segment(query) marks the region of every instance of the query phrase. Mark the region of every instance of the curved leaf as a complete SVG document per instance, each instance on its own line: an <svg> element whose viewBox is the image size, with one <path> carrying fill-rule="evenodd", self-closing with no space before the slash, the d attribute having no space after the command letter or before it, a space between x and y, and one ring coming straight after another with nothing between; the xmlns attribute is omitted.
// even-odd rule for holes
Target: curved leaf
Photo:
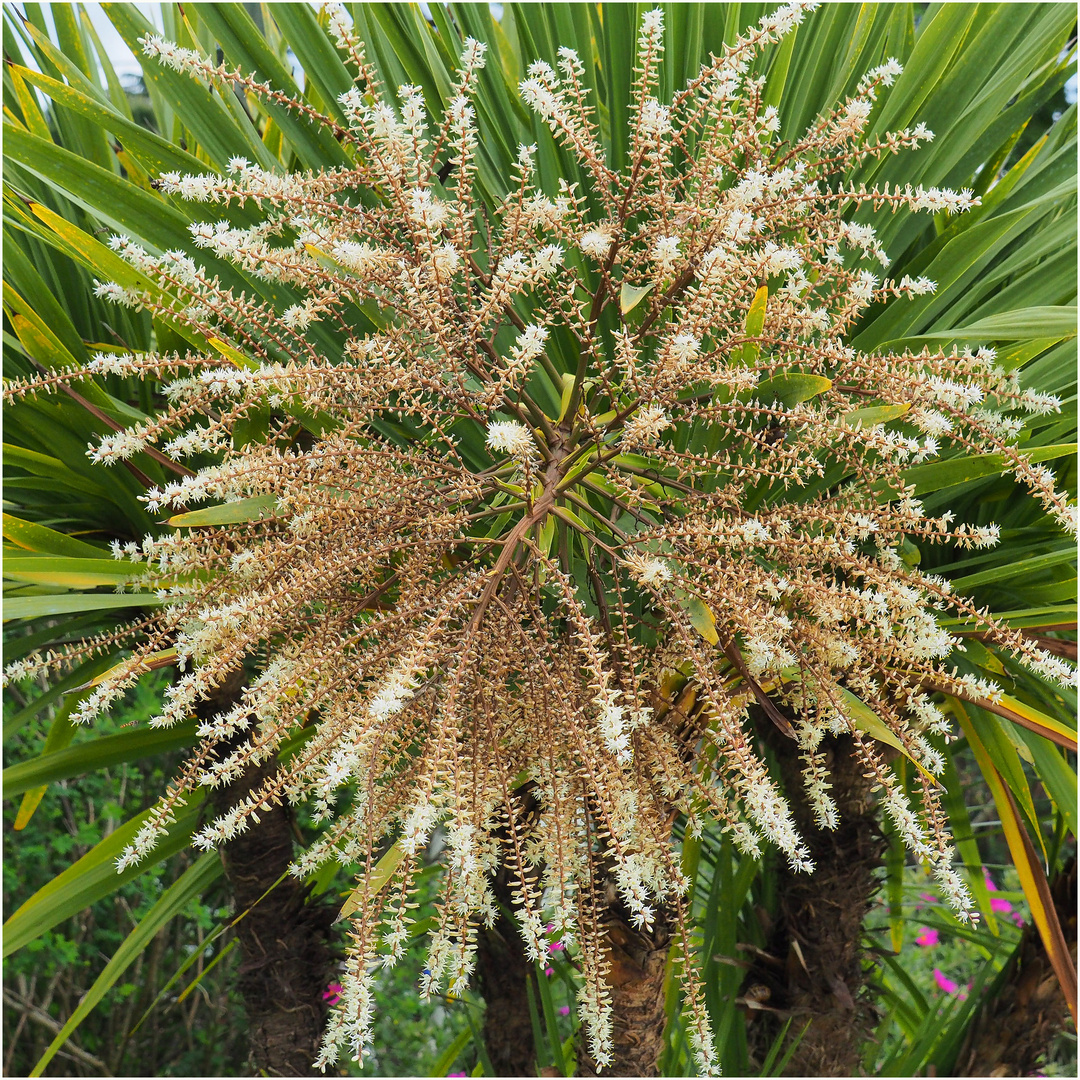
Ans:
<svg viewBox="0 0 1080 1080"><path fill-rule="evenodd" d="M170 826L169 833L138 865L129 867L122 873L118 873L115 864L124 847L133 839L150 814L149 810L123 824L74 864L43 887L13 913L3 925L3 957L10 955L61 922L145 872L149 867L186 847L198 823L204 792L200 789L176 814L176 822Z"/></svg>
<svg viewBox="0 0 1080 1080"><path fill-rule="evenodd" d="M128 936L113 955L104 969L83 997L76 1009L39 1060L30 1075L37 1078L85 1017L92 1011L120 976L146 947L165 924L183 911L191 900L200 895L223 873L222 861L216 852L207 852L198 859L161 897Z"/></svg>

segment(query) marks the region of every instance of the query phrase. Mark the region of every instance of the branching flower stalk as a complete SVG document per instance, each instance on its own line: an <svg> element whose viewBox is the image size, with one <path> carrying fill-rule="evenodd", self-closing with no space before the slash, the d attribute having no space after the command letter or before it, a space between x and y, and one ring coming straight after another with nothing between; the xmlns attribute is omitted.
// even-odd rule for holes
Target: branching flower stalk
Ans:
<svg viewBox="0 0 1080 1080"><path fill-rule="evenodd" d="M280 287L280 307L229 287L183 251L151 252L118 235L112 247L143 275L144 288L102 283L98 294L152 312L201 343L185 352L103 355L61 379L113 372L162 380L168 403L151 420L103 438L89 456L107 465L156 447L193 471L144 497L151 512L229 503L235 512L220 525L189 524L114 551L161 601L154 619L132 631L130 655L83 701L76 719L88 723L171 648L181 670L152 726L175 725L242 666L250 675L236 704L200 725L200 743L118 865L145 857L196 789L226 784L275 754L303 726L311 732L270 781L197 834L202 849L228 841L274 803L307 801L326 830L293 867L304 876L329 859L360 866L348 961L318 1065L347 1048L361 1059L371 1036L374 970L400 959L413 923L413 885L434 830L445 832L444 883L421 992L461 991L474 969L477 928L497 917L490 876L503 863L517 876L514 903L529 957L542 958L552 933L571 945L582 972L577 1008L597 1064L609 1061L612 1023L600 913L607 879L640 926L669 909L698 1068L717 1071L671 820L681 812L693 833L713 819L749 857L774 844L797 870L813 871L805 845L748 735L747 708L757 701L799 744L808 794L822 828L837 826L822 738L849 734L889 818L964 918L972 904L947 842L935 778L944 764L926 736L949 728L923 684L991 700L998 688L957 673L942 613L962 615L1033 671L1064 681L1071 669L904 560L903 543L990 547L998 532L926 514L904 473L952 448L995 453L1068 530L1076 510L1014 447L1024 413L1056 410L1055 399L1022 391L989 350L864 355L844 338L868 304L933 291L932 281L882 277L890 259L856 209L961 213L978 204L969 192L862 186L849 179L864 160L914 150L933 135L921 125L873 138L865 135L877 98L900 71L894 60L866 74L855 94L802 132L786 132L749 67L757 51L787 34L813 5L790 5L763 19L666 102L658 100L663 13L647 12L640 25L626 169L607 161L578 55L563 48L557 68L532 63L519 91L588 179L546 191L537 179L537 146L522 146L502 204L489 214L477 185L476 91L486 48L466 40L448 107L436 116L416 86L385 90L343 10L330 9L329 28L357 83L341 100L347 127L247 76L152 36L143 41L147 56L224 90L238 88L288 106L335 133L353 165L285 176L234 158L227 175L161 175L160 190L208 209L191 228L192 245ZM859 719L858 700L875 712L924 775L922 807L912 807ZM666 672L691 670L703 707L687 719L662 696ZM15 664L10 679L71 663L105 641ZM256 225L214 218L215 206L257 211ZM9 386L8 397L51 389L47 379ZM390 842L401 857L388 873L376 863Z"/></svg>

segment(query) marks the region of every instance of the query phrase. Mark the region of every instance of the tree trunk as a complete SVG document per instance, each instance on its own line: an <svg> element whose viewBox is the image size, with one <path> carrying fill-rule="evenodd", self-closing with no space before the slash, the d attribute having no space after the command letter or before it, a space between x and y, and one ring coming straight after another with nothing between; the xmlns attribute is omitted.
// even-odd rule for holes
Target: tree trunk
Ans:
<svg viewBox="0 0 1080 1080"><path fill-rule="evenodd" d="M1025 927L1018 947L1007 967L1004 983L999 994L986 997L979 1016L972 1028L957 1064L957 1075L978 1076L1025 1076L1037 1072L1040 1055L1047 1051L1055 1035L1062 1030L1069 1016L1068 1006L1034 924L1029 922ZM1055 878L1051 890L1058 917L1075 967L1077 956L1077 868L1075 858Z"/></svg>
<svg viewBox="0 0 1080 1080"><path fill-rule="evenodd" d="M493 890L500 907L499 918L491 929L480 928L477 944L477 966L478 988L486 1003L483 1030L484 1042L496 1076L536 1076L536 1055L528 999L527 981L532 975L533 967L526 957L522 940L515 922L505 913L511 909L512 899L507 869L502 866L493 883Z"/></svg>
<svg viewBox="0 0 1080 1080"><path fill-rule="evenodd" d="M658 1063L664 1047L665 1010L664 978L671 937L670 914L658 906L652 930L636 929L630 920L630 912L617 900L608 907L604 923L611 966L609 977L613 1015L613 1062L601 1071L582 1047L581 1076L648 1077L659 1075Z"/></svg>
<svg viewBox="0 0 1080 1080"><path fill-rule="evenodd" d="M289 809L282 805L259 810L259 820L221 849L225 877L232 891L236 914L243 916L236 926L242 957L237 979L247 1015L250 1059L259 1076L309 1076L321 1042L327 1008L322 996L331 977L333 955L328 941L335 911L325 904L306 902L306 888L290 875L265 896L293 859L293 832ZM220 814L257 788L276 771L276 763L270 762L249 771L232 786L215 792L214 809ZM229 705L225 691L207 704L207 712L217 712Z"/></svg>
<svg viewBox="0 0 1080 1080"><path fill-rule="evenodd" d="M809 848L816 867L812 875L792 873L785 868L778 872L779 910L766 951L783 962L779 969L758 961L743 982L743 995L781 1012L751 1011L748 1035L751 1051L761 1062L788 1015L794 1015L793 1033L810 1023L785 1071L788 1076L852 1076L858 1071L860 1048L872 1031L873 1013L860 993L865 983L861 940L864 921L879 884L874 872L881 864L886 845L879 829L870 786L847 738L832 739L828 749L833 786L831 792L839 811L840 823L835 831L819 830L805 798L796 743L777 735L767 720L761 725L780 765L784 786L798 827Z"/></svg>

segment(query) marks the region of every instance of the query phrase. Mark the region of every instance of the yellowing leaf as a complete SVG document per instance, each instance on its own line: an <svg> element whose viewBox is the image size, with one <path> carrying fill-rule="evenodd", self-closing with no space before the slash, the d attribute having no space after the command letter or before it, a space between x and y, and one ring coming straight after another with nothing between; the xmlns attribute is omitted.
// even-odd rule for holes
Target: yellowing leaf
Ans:
<svg viewBox="0 0 1080 1080"><path fill-rule="evenodd" d="M272 495L262 495L172 516L166 523L172 526L185 527L214 526L252 521L273 513L277 506L277 497Z"/></svg>
<svg viewBox="0 0 1080 1080"><path fill-rule="evenodd" d="M693 627L703 639L714 646L719 644L719 638L716 628L714 616L707 604L697 596L691 596L680 601L681 605L686 612Z"/></svg>
<svg viewBox="0 0 1080 1080"><path fill-rule="evenodd" d="M848 715L858 729L876 740L894 748L907 758L934 787L941 787L940 782L917 761L913 758L900 740L866 703L845 688L841 688L844 703L848 711Z"/></svg>
<svg viewBox="0 0 1080 1080"><path fill-rule="evenodd" d="M561 393L560 412L556 422L560 422L565 418L572 397L575 380L575 376L571 373L564 373L562 376L562 388Z"/></svg>
<svg viewBox="0 0 1080 1080"><path fill-rule="evenodd" d="M640 288L623 281L620 292L620 310L624 316L634 309L648 294L653 288L652 284Z"/></svg>
<svg viewBox="0 0 1080 1080"><path fill-rule="evenodd" d="M753 300L747 312L745 323L745 335L750 338L759 337L762 333L764 326L768 295L768 287L764 285L757 289ZM745 366L751 366L756 363L760 353L760 344L756 342L748 342L742 347L741 363Z"/></svg>
<svg viewBox="0 0 1080 1080"><path fill-rule="evenodd" d="M4 512L2 529L4 538L17 546L29 551L86 559L92 558L112 562L109 552L34 522L25 521Z"/></svg>
<svg viewBox="0 0 1080 1080"><path fill-rule="evenodd" d="M896 404L864 407L844 414L842 419L850 425L862 428L871 428L877 425L886 423L905 415L910 409L910 403Z"/></svg>
<svg viewBox="0 0 1080 1080"><path fill-rule="evenodd" d="M209 337L208 341L211 346L239 368L254 370L259 367L257 362L246 356L234 347L218 337Z"/></svg>
<svg viewBox="0 0 1080 1080"><path fill-rule="evenodd" d="M1070 1008L1075 1024L1077 1011L1077 989L1076 972L1061 927L1042 865L1028 834L1013 796L994 764L987 748L979 737L965 709L961 707L956 710L956 715L992 794L1004 835L1020 879L1020 883L1043 944Z"/></svg>
<svg viewBox="0 0 1080 1080"><path fill-rule="evenodd" d="M148 671L171 665L177 661L177 649L173 647L152 653L143 658L143 670ZM114 673L129 662L124 661L110 668L96 677L87 684L90 688L96 686L110 678Z"/></svg>
<svg viewBox="0 0 1080 1080"><path fill-rule="evenodd" d="M116 585L129 581L140 573L143 567L126 561L118 562L96 558L38 557L28 558L6 558L3 565L3 576L11 580L70 588L91 588L104 585Z"/></svg>
<svg viewBox="0 0 1080 1080"><path fill-rule="evenodd" d="M336 921L342 921L358 909L364 901L365 895L369 900L377 895L390 879L404 857L404 850L400 841L396 841L387 851L372 870L368 878L351 891L341 908Z"/></svg>

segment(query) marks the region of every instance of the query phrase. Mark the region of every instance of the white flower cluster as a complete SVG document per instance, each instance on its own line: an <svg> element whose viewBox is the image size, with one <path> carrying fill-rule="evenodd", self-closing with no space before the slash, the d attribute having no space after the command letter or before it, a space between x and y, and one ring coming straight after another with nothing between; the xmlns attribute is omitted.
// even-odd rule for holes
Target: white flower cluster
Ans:
<svg viewBox="0 0 1080 1080"><path fill-rule="evenodd" d="M521 423L514 421L494 421L488 424L486 441L488 446L497 453L509 455L522 463L532 460L536 452L535 440L527 428Z"/></svg>

